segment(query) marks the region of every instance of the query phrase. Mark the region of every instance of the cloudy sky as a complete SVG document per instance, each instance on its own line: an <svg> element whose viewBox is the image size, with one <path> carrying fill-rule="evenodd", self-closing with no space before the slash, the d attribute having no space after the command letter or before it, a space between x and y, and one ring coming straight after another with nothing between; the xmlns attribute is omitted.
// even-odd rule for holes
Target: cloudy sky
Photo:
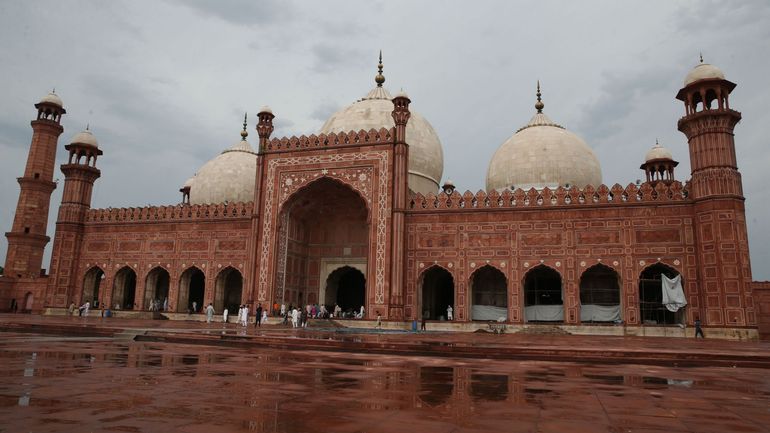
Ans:
<svg viewBox="0 0 770 433"><path fill-rule="evenodd" d="M675 127L685 108L674 97L688 71L697 63L699 52L737 84L730 104L744 115L736 130L738 162L744 181L754 279L770 279L770 205L770 148L766 139L770 116L770 91L766 77L770 67L770 3L765 0L709 1L396 1L130 1L2 1L0 5L0 227L3 233L11 228L19 188L15 178L23 173L37 100L55 87L67 110L58 158L65 158L62 146L89 122L105 154L98 162L103 173L94 190L93 207L175 204L180 200L179 186L205 162L238 140L243 112L255 113L262 105L272 106L278 126L274 136L316 133L329 114L365 95L373 85L378 50L383 49L386 85L393 93L403 87L413 100L412 108L425 116L438 131L445 153L444 179L451 178L460 190L484 188L487 165L496 148L532 116L536 79L542 82L546 114L584 138L600 157L605 184L629 184L644 175L637 167L657 138L681 161L676 173L681 181L690 176L686 139ZM51 236L62 187L53 195L49 232ZM0 238L0 262L5 262L6 238Z"/></svg>

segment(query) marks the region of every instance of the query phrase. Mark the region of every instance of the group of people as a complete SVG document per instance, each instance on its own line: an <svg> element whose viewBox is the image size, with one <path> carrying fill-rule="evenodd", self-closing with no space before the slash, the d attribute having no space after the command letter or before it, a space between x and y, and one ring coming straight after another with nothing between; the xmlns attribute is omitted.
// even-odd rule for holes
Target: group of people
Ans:
<svg viewBox="0 0 770 433"><path fill-rule="evenodd" d="M149 310L153 312L158 311L168 311L169 304L168 303L168 297L164 297L166 298L162 301L157 298L151 301L150 305Z"/></svg>

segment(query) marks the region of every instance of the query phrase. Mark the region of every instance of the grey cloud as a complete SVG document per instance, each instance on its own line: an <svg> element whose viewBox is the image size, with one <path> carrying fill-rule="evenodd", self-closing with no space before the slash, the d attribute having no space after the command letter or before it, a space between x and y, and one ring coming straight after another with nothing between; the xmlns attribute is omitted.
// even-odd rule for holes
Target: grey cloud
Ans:
<svg viewBox="0 0 770 433"><path fill-rule="evenodd" d="M315 120L319 121L324 122L331 117L334 113L340 109L340 105L332 102L322 102L310 113L310 117Z"/></svg>
<svg viewBox="0 0 770 433"><path fill-rule="evenodd" d="M313 46L311 50L314 59L312 69L313 70L320 73L329 73L342 68L349 67L353 65L362 64L366 54L364 50L353 48L342 48L334 44L324 43L320 43Z"/></svg>
<svg viewBox="0 0 770 433"><path fill-rule="evenodd" d="M233 24L246 26L261 25L274 25L287 19L292 16L293 12L292 4L288 1L272 0L236 0L218 1L196 0L174 0L179 4L188 7L205 16L212 16Z"/></svg>

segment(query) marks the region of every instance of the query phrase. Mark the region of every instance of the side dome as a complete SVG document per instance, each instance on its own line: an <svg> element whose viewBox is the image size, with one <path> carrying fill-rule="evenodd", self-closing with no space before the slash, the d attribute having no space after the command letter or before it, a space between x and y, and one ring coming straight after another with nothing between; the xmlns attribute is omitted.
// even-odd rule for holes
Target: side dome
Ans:
<svg viewBox="0 0 770 433"><path fill-rule="evenodd" d="M408 186L411 191L425 194L438 192L440 183L443 173L443 153L442 146L437 133L430 123L418 113L411 111L411 116L406 128L406 140L409 146L408 177ZM375 79L377 85L363 98L333 114L323 125L320 132L325 134L385 128L393 128L395 124L391 114L393 110L392 96L382 85L385 79L382 73L382 65L380 57L379 72Z"/></svg>
<svg viewBox="0 0 770 433"><path fill-rule="evenodd" d="M686 76L684 82L685 87L697 81L708 79L725 79L724 73L716 66L703 62L703 59L701 55L700 63L693 68Z"/></svg>
<svg viewBox="0 0 770 433"><path fill-rule="evenodd" d="M245 130L241 133L242 139L213 159L204 164L193 178L184 183L186 187L190 183L190 204L208 204L228 202L247 202L254 201L257 160L257 155L246 139L247 134Z"/></svg>
<svg viewBox="0 0 770 433"><path fill-rule="evenodd" d="M600 163L592 149L578 136L555 123L542 112L543 105L538 83L536 113L527 125L521 128L498 148L489 164L486 181L487 191L495 190L500 191L512 188L530 189L555 188L561 186L573 186L582 187L589 185L597 186L601 184L602 178Z"/></svg>
<svg viewBox="0 0 770 433"><path fill-rule="evenodd" d="M646 153L645 158L645 162L649 162L659 160L673 160L673 156L671 152L666 148L660 145L656 139L656 144Z"/></svg>

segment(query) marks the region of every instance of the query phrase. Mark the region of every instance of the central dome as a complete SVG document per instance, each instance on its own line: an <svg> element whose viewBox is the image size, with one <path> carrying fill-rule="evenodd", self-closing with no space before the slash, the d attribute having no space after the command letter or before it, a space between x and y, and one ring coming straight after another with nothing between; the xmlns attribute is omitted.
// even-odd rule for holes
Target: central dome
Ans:
<svg viewBox="0 0 770 433"><path fill-rule="evenodd" d="M408 177L408 186L411 191L425 194L438 191L440 182L443 172L443 153L441 143L436 132L427 120L418 113L411 111L411 115L406 128L406 141L409 146ZM382 85L385 79L382 73L382 64L380 59L379 72L375 79L377 85L363 98L333 114L323 125L320 132L325 134L385 128L391 128L395 126L392 116L393 106L391 94Z"/></svg>
<svg viewBox="0 0 770 433"><path fill-rule="evenodd" d="M590 147L578 136L555 123L542 112L544 105L540 98L540 91L538 83L537 101L536 107L538 111L526 126L520 129L498 148L490 163L486 181L487 191L495 190L500 191L513 188L530 189L556 188L560 186L576 186L581 188L587 185L598 186L602 181L601 169L598 159Z"/></svg>

